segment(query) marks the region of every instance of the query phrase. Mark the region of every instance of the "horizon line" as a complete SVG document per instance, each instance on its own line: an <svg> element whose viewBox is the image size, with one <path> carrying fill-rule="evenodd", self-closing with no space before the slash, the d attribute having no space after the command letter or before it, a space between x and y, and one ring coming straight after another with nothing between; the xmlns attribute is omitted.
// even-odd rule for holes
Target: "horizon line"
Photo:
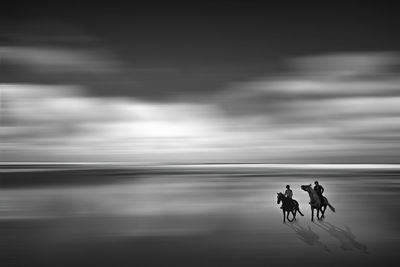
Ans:
<svg viewBox="0 0 400 267"><path fill-rule="evenodd" d="M118 165L142 167L195 167L245 167L278 168L298 168L321 169L400 169L400 164L381 164L359 163L355 164L351 163L348 164L344 163L305 163L159 163L143 162L139 163L131 162L0 162L0 166L25 165Z"/></svg>

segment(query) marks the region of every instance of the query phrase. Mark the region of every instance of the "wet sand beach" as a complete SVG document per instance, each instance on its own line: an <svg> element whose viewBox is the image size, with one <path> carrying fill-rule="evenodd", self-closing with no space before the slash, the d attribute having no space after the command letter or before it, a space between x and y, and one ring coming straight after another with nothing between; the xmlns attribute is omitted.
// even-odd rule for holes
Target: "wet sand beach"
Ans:
<svg viewBox="0 0 400 267"><path fill-rule="evenodd" d="M395 267L399 262L396 251L400 244L400 230L398 226L400 205L400 189L399 170L329 170L274 168L195 168L137 170L133 168L93 169L57 170L52 169L10 173L5 171L0 192L0 222L2 266L276 266L301 266L315 264L327 266L376 266L385 263ZM325 188L325 195L336 209L336 214L327 209L325 221L312 221L308 194L300 189L300 185L313 183L317 179ZM299 215L294 223L282 223L282 212L276 202L276 192L284 191L285 184L290 184L304 217ZM41 183L32 183L30 177L42 177Z"/></svg>

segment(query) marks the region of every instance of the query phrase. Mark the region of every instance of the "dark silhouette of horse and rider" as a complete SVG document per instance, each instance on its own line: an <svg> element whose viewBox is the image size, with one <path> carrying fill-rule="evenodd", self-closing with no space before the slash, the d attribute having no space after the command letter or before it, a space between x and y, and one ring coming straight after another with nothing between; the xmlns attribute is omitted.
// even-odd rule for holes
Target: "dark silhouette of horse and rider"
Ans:
<svg viewBox="0 0 400 267"><path fill-rule="evenodd" d="M322 195L325 191L318 181L315 181L315 185L313 189L311 184L307 185L302 185L301 189L308 192L310 199L309 203L311 207L311 221L315 220L314 219L314 210L317 210L317 219L321 220L325 217L324 215L327 207L329 207L331 211L335 212L335 208L330 204L327 198ZM292 222L296 220L296 213L299 212L303 216L304 216L300 210L299 205L297 201L293 199L293 192L290 188L290 185L287 185L285 193L277 193L277 204L280 204L282 202L281 208L283 212L283 222L285 223L287 218L288 222ZM292 219L289 219L290 212L292 215ZM321 211L321 216L319 215Z"/></svg>
<svg viewBox="0 0 400 267"><path fill-rule="evenodd" d="M318 181L314 181L315 186L310 185L301 185L301 189L307 192L310 198L311 216L311 221L314 221L314 210L318 211L316 215L319 222L313 224L315 225L339 241L340 247L343 251L359 250L368 255L369 253L366 245L358 242L348 226L344 229L327 222L323 221L325 212L328 206L331 211L335 212L335 208L330 204L328 200L323 194L325 190L322 185L320 185ZM290 222L296 221L296 213L298 212L303 216L299 208L299 203L293 199L293 192L290 187L290 185L286 185L285 193L277 193L277 204L283 203L282 204L281 208L283 212L283 222L285 223L286 219ZM299 239L308 245L319 247L327 252L331 252L327 245L321 242L317 233L312 230L310 226L304 227L296 222L288 225L297 235ZM292 214L292 219L289 218L289 214Z"/></svg>
<svg viewBox="0 0 400 267"><path fill-rule="evenodd" d="M283 210L283 222L287 221L286 220L286 219L290 222L296 220L296 213L298 212L303 216L304 216L302 212L300 211L298 202L292 198L293 194L292 190L291 190L289 185L287 185L286 188L285 194L281 193L277 193L277 204L280 204L281 201L282 203L281 209ZM288 218L290 213L292 213L292 219Z"/></svg>

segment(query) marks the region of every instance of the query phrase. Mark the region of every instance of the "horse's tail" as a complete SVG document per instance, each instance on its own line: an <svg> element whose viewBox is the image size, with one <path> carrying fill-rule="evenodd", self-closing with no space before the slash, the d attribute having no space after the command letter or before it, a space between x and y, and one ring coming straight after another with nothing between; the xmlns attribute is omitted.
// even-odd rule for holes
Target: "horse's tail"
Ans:
<svg viewBox="0 0 400 267"><path fill-rule="evenodd" d="M296 210L298 211L300 215L304 216L304 214L300 211L298 202L296 200L292 200L294 201Z"/></svg>
<svg viewBox="0 0 400 267"><path fill-rule="evenodd" d="M304 214L300 211L299 207L297 207L297 211L298 211L300 215L304 216Z"/></svg>
<svg viewBox="0 0 400 267"><path fill-rule="evenodd" d="M335 213L335 209L331 204L327 203L327 205L333 213L334 211Z"/></svg>

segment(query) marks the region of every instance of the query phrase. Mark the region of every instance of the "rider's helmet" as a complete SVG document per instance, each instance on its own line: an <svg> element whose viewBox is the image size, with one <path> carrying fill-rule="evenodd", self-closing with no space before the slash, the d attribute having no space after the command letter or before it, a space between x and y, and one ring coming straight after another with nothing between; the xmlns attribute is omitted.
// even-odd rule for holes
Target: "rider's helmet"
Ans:
<svg viewBox="0 0 400 267"><path fill-rule="evenodd" d="M286 188L289 189L291 187L288 185L286 185Z"/></svg>
<svg viewBox="0 0 400 267"><path fill-rule="evenodd" d="M319 184L318 181L315 181L315 185L318 185Z"/></svg>

